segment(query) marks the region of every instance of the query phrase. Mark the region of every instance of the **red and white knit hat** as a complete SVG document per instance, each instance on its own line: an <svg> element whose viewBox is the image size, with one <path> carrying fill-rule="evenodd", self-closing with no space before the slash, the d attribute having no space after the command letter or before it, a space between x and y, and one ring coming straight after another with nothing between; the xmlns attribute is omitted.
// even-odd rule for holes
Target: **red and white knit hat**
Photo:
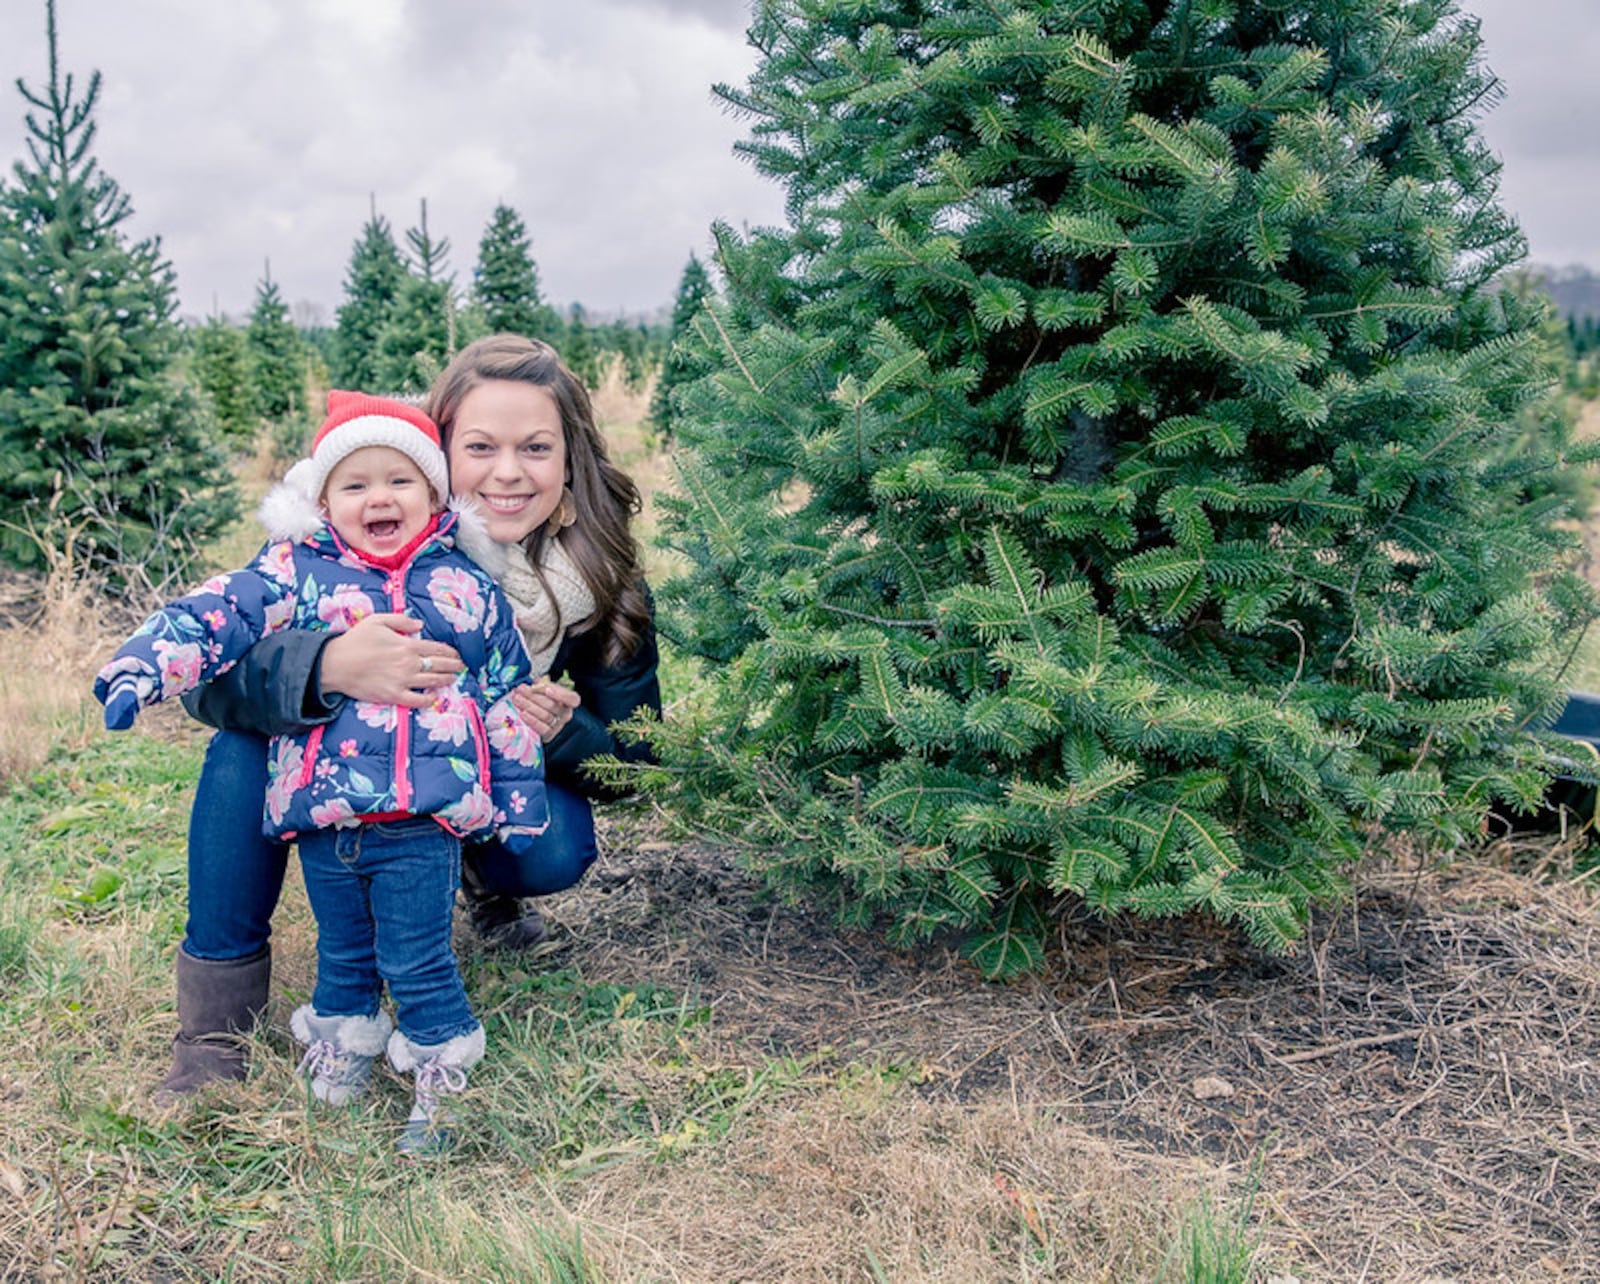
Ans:
<svg viewBox="0 0 1600 1284"><path fill-rule="evenodd" d="M311 456L296 463L263 503L261 516L273 537L301 537L320 525L319 505L329 476L341 461L360 448L380 445L399 451L416 463L441 505L449 496L448 470L438 427L419 408L394 399L335 389L328 394L328 414L312 441Z"/></svg>

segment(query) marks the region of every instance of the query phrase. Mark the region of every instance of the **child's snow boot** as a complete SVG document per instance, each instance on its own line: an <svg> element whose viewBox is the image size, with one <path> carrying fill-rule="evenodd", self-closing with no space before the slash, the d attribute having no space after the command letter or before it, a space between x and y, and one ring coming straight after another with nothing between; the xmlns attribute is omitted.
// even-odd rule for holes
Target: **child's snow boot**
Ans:
<svg viewBox="0 0 1600 1284"><path fill-rule="evenodd" d="M390 1065L397 1071L415 1073L415 1097L411 1113L396 1147L400 1155L413 1158L435 1158L449 1150L455 1141L449 1127L453 1117L446 1100L463 1092L467 1085L467 1070L483 1058L485 1047L484 1029L480 1024L470 1032L436 1045L417 1045L397 1030L389 1039L387 1052Z"/></svg>
<svg viewBox="0 0 1600 1284"><path fill-rule="evenodd" d="M312 1091L317 1100L336 1106L342 1106L364 1095L368 1088L373 1063L394 1028L390 1019L382 1010L373 1016L321 1016L309 1005L295 1009L289 1026L295 1038L307 1048L297 1072L302 1077L309 1077Z"/></svg>

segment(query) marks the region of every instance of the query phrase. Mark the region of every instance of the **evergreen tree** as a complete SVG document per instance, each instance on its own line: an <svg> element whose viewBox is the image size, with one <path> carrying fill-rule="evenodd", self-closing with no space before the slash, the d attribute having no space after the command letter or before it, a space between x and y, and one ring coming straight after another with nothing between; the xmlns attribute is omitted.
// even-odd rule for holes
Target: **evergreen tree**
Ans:
<svg viewBox="0 0 1600 1284"><path fill-rule="evenodd" d="M564 362L580 381L590 388L597 386L601 376L601 353L587 320L587 313L581 304L574 302L570 306L560 349Z"/></svg>
<svg viewBox="0 0 1600 1284"><path fill-rule="evenodd" d="M289 317L289 310L271 277L269 262L260 283L245 336L249 353L256 412L262 417L280 422L296 418L306 411L306 352L297 330Z"/></svg>
<svg viewBox="0 0 1600 1284"><path fill-rule="evenodd" d="M129 198L91 155L101 77L94 72L83 94L59 68L54 2L47 0L48 81L40 91L17 84L25 100L28 159L14 165L13 182L0 189L0 503L5 513L0 552L20 564L37 565L42 553L26 529L58 545L69 536L77 564L119 581L134 567L159 583L185 574L196 543L217 532L235 514L235 496L215 434L197 397L177 376L181 334L176 324L173 273L155 238L128 243L121 227L132 211Z"/></svg>
<svg viewBox="0 0 1600 1284"><path fill-rule="evenodd" d="M244 332L219 316L213 316L194 334L190 365L194 381L210 400L218 427L229 440L238 445L248 444L258 425L256 393L249 348Z"/></svg>
<svg viewBox="0 0 1600 1284"><path fill-rule="evenodd" d="M679 342L688 338L691 324L707 300L715 297L710 275L692 252L681 276L673 308L666 353L650 406L649 417L659 437L671 437L674 412L672 402L674 390L707 374L706 363L696 359L690 346Z"/></svg>
<svg viewBox="0 0 1600 1284"><path fill-rule="evenodd" d="M473 299L482 314L482 333L508 332L551 342L561 328L558 316L541 301L537 269L530 251L530 241L523 221L512 208L502 203L496 207L480 242L478 262L474 272Z"/></svg>
<svg viewBox="0 0 1600 1284"><path fill-rule="evenodd" d="M856 924L887 914L900 941L966 928L970 955L991 976L1034 965L1062 898L1106 915L1207 911L1280 948L1300 934L1310 901L1335 894L1366 841L1387 829L1450 845L1476 835L1489 807L1534 805L1546 784L1544 748L1518 729L1547 724L1561 704L1557 641L1594 613L1593 596L1569 571L1558 500L1529 501L1526 475L1582 456L1554 430L1509 461L1498 449L1522 402L1549 379L1540 308L1487 285L1524 247L1495 198L1497 168L1472 119L1496 89L1479 60L1478 28L1447 0L1087 0L762 0L750 31L762 58L747 88L718 91L756 123L745 152L788 189L789 228L715 234L727 299L702 312L688 343L713 372L678 395L681 499L667 504L666 530L691 569L661 593L665 634L708 664L707 704L662 727L659 784L787 889L810 888Z"/></svg>
<svg viewBox="0 0 1600 1284"><path fill-rule="evenodd" d="M387 393L415 393L425 391L455 349L453 276L447 271L448 239L434 240L427 229L427 201L423 200L419 225L405 233L410 252L406 276L402 279L393 310L380 335L376 371L377 386Z"/></svg>
<svg viewBox="0 0 1600 1284"><path fill-rule="evenodd" d="M604 347L615 354L620 364L625 389L631 393L641 392L648 382L650 373L658 362L661 344L648 326L640 322L619 318L604 329Z"/></svg>
<svg viewBox="0 0 1600 1284"><path fill-rule="evenodd" d="M379 342L384 329L388 323L407 272L387 221L377 214L374 201L369 219L353 248L344 283L344 302L338 307L330 370L334 384L341 388L361 390L381 387L378 377Z"/></svg>

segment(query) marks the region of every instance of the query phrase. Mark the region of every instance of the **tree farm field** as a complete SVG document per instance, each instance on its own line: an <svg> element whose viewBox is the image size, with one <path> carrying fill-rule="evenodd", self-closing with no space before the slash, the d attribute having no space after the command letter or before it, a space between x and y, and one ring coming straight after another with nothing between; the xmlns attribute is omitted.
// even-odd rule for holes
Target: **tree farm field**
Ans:
<svg viewBox="0 0 1600 1284"><path fill-rule="evenodd" d="M1208 921L1101 922L1067 905L1043 973L1005 986L982 983L947 940L907 953L771 898L724 851L695 841L644 802L604 812L601 862L581 887L547 902L555 938L537 957L481 953L463 925L458 943L470 994L490 1034L455 1154L438 1165L404 1165L391 1153L407 1090L385 1071L360 1109L312 1112L297 1081L286 1016L309 992L314 968L312 920L294 876L277 920L272 1020L254 1039L251 1077L165 1114L148 1103L175 1026L170 966L184 923L184 827L206 737L175 708L154 710L126 737L101 732L88 681L126 626L59 571L47 584L10 584L1 639L0 800L0 1102L0 1277L7 1280L1028 1281L1580 1281L1600 1278L1600 960L1594 888L1575 838L1501 838L1443 860L1376 838L1348 903L1319 912L1297 952L1274 958ZM651 492L670 483L670 465L639 426L647 400L610 383L597 400L620 462ZM694 673L667 666L668 706L693 695Z"/></svg>

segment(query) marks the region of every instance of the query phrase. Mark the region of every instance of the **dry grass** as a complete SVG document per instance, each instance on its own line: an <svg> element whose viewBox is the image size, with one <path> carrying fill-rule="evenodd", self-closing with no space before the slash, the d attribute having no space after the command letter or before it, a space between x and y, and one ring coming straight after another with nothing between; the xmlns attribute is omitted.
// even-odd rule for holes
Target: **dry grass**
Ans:
<svg viewBox="0 0 1600 1284"><path fill-rule="evenodd" d="M655 375L643 389L630 392L625 385L620 360L609 365L605 378L592 396L598 425L605 436L613 462L623 469L639 487L644 502L635 532L641 541L647 578L657 583L674 568L674 555L650 542L657 525L656 495L670 489L674 479L670 454L658 448L646 422L650 399L653 394Z"/></svg>
<svg viewBox="0 0 1600 1284"><path fill-rule="evenodd" d="M110 630L105 624L103 603L96 602L82 581L64 568L44 580L6 572L0 578L0 692L0 783L30 774L60 745L78 745L95 732L99 721L89 693L89 680L105 657Z"/></svg>
<svg viewBox="0 0 1600 1284"><path fill-rule="evenodd" d="M1154 1280L1162 1269L1162 1246L1177 1234L1181 1213L1207 1175L1207 1165L1183 1159L1139 1161L1056 1112L989 1100L958 1111L867 1081L750 1117L722 1144L639 1182L638 1174L615 1169L595 1178L571 1210L615 1245L611 1279L836 1281L842 1279L913 1281Z"/></svg>
<svg viewBox="0 0 1600 1284"><path fill-rule="evenodd" d="M1403 850L1367 869L1351 905L1318 921L1308 946L1291 959L1270 958L1210 924L1067 921L1047 974L1007 988L985 986L940 948L909 958L767 901L717 851L657 842L647 830L613 833L613 855L591 884L553 902L572 938L560 960L621 984L691 987L712 1006L721 1062L748 1064L780 1048L840 1091L744 1122L722 1147L639 1190L614 1192L592 1210L664 1233L669 1208L705 1210L674 1250L689 1279L707 1278L702 1243L735 1262L757 1242L785 1245L784 1270L746 1278L828 1279L828 1266L872 1254L894 1279L1019 1279L1027 1207L1045 1230L1034 1278L1146 1280L1198 1188L1237 1191L1255 1161L1263 1166L1257 1213L1261 1266L1306 1280L1584 1280L1600 1278L1600 922L1591 888L1519 872L1563 863L1549 840L1501 844L1452 868L1419 865Z"/></svg>

